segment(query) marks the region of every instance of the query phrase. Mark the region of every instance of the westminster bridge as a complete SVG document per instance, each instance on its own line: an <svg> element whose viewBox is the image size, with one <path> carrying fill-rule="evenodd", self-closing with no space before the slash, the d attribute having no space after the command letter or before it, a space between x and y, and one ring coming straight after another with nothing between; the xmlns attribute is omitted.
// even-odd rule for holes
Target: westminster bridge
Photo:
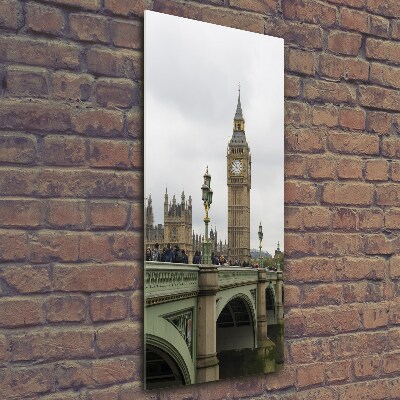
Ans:
<svg viewBox="0 0 400 400"><path fill-rule="evenodd" d="M264 269L205 265L176 264L160 262L146 262L145 277L145 301L146 385L147 389L212 381L222 378L274 371L283 361L283 273L279 271L269 271Z"/></svg>

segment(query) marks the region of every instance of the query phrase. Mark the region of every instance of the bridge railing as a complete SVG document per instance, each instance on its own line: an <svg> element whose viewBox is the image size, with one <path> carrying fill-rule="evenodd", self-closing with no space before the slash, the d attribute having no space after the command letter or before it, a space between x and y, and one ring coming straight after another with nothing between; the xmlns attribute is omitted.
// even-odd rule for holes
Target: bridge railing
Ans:
<svg viewBox="0 0 400 400"><path fill-rule="evenodd" d="M248 284L252 284L257 283L258 279L258 269L249 268L241 267L228 267L222 266L218 268L218 279L219 287L224 288L238 286L242 286Z"/></svg>

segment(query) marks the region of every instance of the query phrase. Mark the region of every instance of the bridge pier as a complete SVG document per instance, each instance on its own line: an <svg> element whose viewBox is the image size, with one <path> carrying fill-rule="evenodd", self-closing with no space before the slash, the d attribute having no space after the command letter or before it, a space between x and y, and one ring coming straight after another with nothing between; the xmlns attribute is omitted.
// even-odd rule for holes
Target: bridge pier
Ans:
<svg viewBox="0 0 400 400"><path fill-rule="evenodd" d="M257 296L257 347L262 347L267 339L267 326L266 305L265 307L266 301L266 272L264 268L258 270Z"/></svg>
<svg viewBox="0 0 400 400"><path fill-rule="evenodd" d="M283 309L283 272L278 270L277 275L276 293L277 301L277 320L278 324L282 324L283 322L283 318L284 314Z"/></svg>
<svg viewBox="0 0 400 400"><path fill-rule="evenodd" d="M197 349L196 372L196 383L213 381L219 379L219 364L216 351L216 294L218 290L218 270L216 266L212 265L199 265L199 290L197 310Z"/></svg>

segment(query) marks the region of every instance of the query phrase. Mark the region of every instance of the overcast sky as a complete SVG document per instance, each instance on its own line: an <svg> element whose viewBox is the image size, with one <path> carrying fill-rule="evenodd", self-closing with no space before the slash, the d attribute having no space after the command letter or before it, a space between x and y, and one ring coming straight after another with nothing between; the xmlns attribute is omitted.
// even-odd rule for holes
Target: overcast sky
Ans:
<svg viewBox="0 0 400 400"><path fill-rule="evenodd" d="M284 80L284 59L283 40L262 35L149 11L145 11L145 197L152 195L155 223L163 223L164 192L167 186L170 202L174 193L179 202L183 189L187 198L191 194L193 203L193 228L196 233L204 233L204 209L201 199L201 187L207 164L212 177L211 184L214 194L210 211L211 227L217 226L218 239L227 240L227 204L226 159L227 146L231 137L238 96L238 83L241 88L241 101L245 124L246 137L251 151L252 161L251 214L251 248L259 248L258 227L261 220L264 234L263 249L273 254L279 240L283 250L284 226L284 193L283 189L284 169L284 104L283 100Z"/></svg>

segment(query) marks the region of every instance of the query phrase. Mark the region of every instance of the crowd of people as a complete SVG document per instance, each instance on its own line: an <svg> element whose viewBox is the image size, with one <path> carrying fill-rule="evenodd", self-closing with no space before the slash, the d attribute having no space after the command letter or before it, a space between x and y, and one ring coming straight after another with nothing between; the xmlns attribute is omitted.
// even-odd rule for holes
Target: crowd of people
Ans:
<svg viewBox="0 0 400 400"><path fill-rule="evenodd" d="M189 262L188 256L184 249L180 249L178 245L172 247L169 243L161 251L159 245L157 242L152 250L149 246L146 249L146 261L153 261L175 263L183 263L188 264ZM259 268L259 264L255 263L237 260L228 260L222 255L218 255L212 252L211 257L211 262L213 265L226 266L234 266L255 268ZM196 250L192 260L192 264L201 264L202 258L200 251ZM276 271L277 269L273 267L268 267L269 270Z"/></svg>

